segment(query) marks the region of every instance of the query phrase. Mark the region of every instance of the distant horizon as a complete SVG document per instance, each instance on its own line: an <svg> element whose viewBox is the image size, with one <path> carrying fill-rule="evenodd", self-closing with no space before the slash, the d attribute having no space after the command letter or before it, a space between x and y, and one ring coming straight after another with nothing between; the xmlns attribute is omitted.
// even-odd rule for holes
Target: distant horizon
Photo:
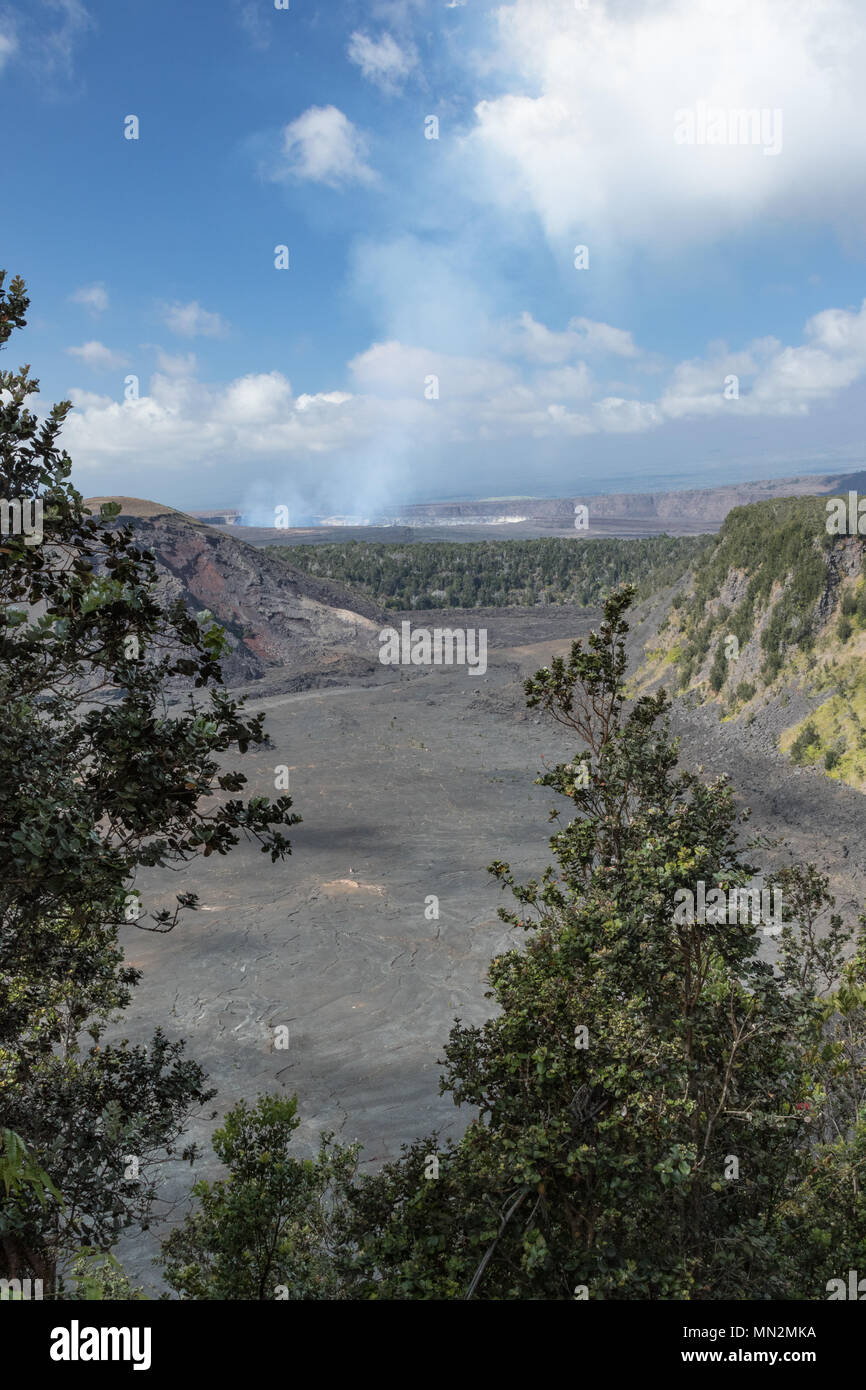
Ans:
<svg viewBox="0 0 866 1390"><path fill-rule="evenodd" d="M437 504L442 506L486 502L514 503L525 501L552 501L561 498L588 497L693 491L710 491L727 487L745 487L787 478L796 481L812 476L821 477L843 476L866 470L866 464L854 461L833 466L817 465L790 473L780 466L778 472L769 472L763 476L731 477L715 482L706 482L704 473L700 481L679 481L684 475L673 475L673 480L662 486L662 481L672 475L625 475L606 480L606 486L592 486L560 491L537 491L531 493L488 495L470 493L443 495L409 495L394 499L390 505L372 515L381 516L402 508ZM236 512L247 514L241 504L237 500L205 503L176 508L192 512ZM354 513L334 511L308 514L318 519L325 515L350 516ZM169 505L160 498L141 499ZM296 524L301 526L315 523L303 520Z"/></svg>

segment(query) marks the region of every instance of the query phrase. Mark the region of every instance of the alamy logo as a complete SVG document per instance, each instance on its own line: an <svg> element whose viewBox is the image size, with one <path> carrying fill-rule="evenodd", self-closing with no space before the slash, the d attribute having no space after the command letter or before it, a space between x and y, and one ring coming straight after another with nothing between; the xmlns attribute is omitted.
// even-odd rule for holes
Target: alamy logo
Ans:
<svg viewBox="0 0 866 1390"><path fill-rule="evenodd" d="M721 888L713 887L707 892L705 881L698 881L696 894L689 889L676 890L673 922L677 925L708 924L744 924L763 925L764 935L777 935L782 927L781 891L775 888L771 894L769 889L732 888L727 894Z"/></svg>
<svg viewBox="0 0 866 1390"><path fill-rule="evenodd" d="M413 632L409 621L402 621L400 634L393 628L383 629L379 635L380 646L379 657L380 664L423 665L467 665L479 674L485 674L487 667L487 629L435 629L417 628Z"/></svg>
<svg viewBox="0 0 866 1390"><path fill-rule="evenodd" d="M43 503L41 498L26 498L22 499L0 499L0 532L3 536L14 535L24 537L25 544L30 545L42 544L43 536Z"/></svg>
<svg viewBox="0 0 866 1390"><path fill-rule="evenodd" d="M856 491L849 491L846 499L841 497L828 499L826 503L826 530L829 535L866 535L866 497L858 498Z"/></svg>
<svg viewBox="0 0 866 1390"><path fill-rule="evenodd" d="M0 1283L0 1300L22 1300L27 1301L32 1299L43 1300L43 1282L40 1278L33 1281L29 1278L22 1280L15 1278L11 1279L1 1278Z"/></svg>
<svg viewBox="0 0 866 1390"><path fill-rule="evenodd" d="M844 1279L838 1278L829 1280L826 1286L828 1294L828 1301L843 1300L866 1301L866 1278L858 1279L857 1270L848 1270L847 1289Z"/></svg>
<svg viewBox="0 0 866 1390"><path fill-rule="evenodd" d="M782 150L782 111L778 108L735 108L727 109L709 106L703 101L698 101L693 109L684 107L675 111L674 118L675 123L674 138L677 144L726 146L735 145L761 145L765 156L777 156Z"/></svg>
<svg viewBox="0 0 866 1390"><path fill-rule="evenodd" d="M73 1319L69 1327L54 1327L50 1335L52 1340L49 1354L53 1361L132 1361L134 1371L149 1369L151 1364L151 1329L135 1327L80 1327L79 1321Z"/></svg>

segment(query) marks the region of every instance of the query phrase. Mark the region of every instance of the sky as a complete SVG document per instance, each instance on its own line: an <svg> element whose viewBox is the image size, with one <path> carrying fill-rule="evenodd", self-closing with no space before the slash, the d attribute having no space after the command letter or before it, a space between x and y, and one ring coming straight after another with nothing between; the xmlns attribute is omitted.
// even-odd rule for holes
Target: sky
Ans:
<svg viewBox="0 0 866 1390"><path fill-rule="evenodd" d="M861 0L352 0L0 1L0 123L5 134L0 226L0 265L28 282L29 326L10 340L3 367L29 362L42 387L33 409L67 398L75 405L62 434L82 493L141 496L181 508L236 507L263 523L282 505L297 525L313 515L373 516L413 500L592 493L721 483L863 467L866 390L866 9Z"/></svg>

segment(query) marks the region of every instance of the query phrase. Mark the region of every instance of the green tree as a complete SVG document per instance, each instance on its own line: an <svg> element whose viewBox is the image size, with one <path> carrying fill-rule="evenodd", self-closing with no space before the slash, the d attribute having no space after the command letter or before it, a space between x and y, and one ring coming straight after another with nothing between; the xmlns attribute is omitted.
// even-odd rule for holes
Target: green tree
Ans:
<svg viewBox="0 0 866 1390"><path fill-rule="evenodd" d="M807 761L813 749L817 751L820 746L820 736L812 720L807 720L800 733L790 746L790 755L793 761L801 764Z"/></svg>
<svg viewBox="0 0 866 1390"><path fill-rule="evenodd" d="M109 1018L127 1003L139 972L124 965L120 934L132 924L156 932L172 930L182 909L196 907L194 895L178 893L175 908L149 911L134 886L140 868L179 867L195 857L227 853L246 835L275 860L291 851L282 830L297 821L289 798L241 797L247 778L223 766L226 756L266 744L262 717L249 718L221 687L222 630L210 618L159 600L155 559L136 545L134 527L117 525L115 507L93 517L70 482L71 462L57 440L71 403L55 404L40 421L27 405L39 386L25 367L0 373L0 487L4 519L0 548L0 777L4 790L0 814L0 1125L19 1134L32 1158L63 1194L63 1204L39 1202L37 1192L0 1195L9 1273L55 1279L58 1259L84 1244L105 1249L126 1225L147 1222L156 1187L146 1168L171 1151L193 1109L208 1099L202 1069L182 1056L183 1045L157 1032L150 1047L99 1046ZM20 277L7 284L0 272L0 347L26 320L28 300ZM15 507L32 518L42 511L42 537L15 524ZM136 1182L126 1176L131 1155L143 1170Z"/></svg>
<svg viewBox="0 0 866 1390"><path fill-rule="evenodd" d="M800 867L777 879L785 908L777 967L762 959L763 932L739 913L718 923L674 912L679 893L743 888L756 874L738 847L740 821L727 778L708 782L677 768L678 752L668 730L665 693L624 706L626 588L606 603L602 629L526 683L528 699L581 737L579 752L538 779L570 801L576 813L550 840L557 864L523 886L500 861L491 869L517 900L518 912L500 910L505 921L528 932L527 943L495 959L488 972L497 1013L482 1026L456 1025L447 1041L442 1089L474 1113L464 1137L440 1147L435 1136L418 1142L351 1192L346 1227L349 1277L361 1296L380 1298L597 1299L821 1298L829 1260L820 1222L845 1224L848 1251L860 1250L866 1225L863 1207L864 951L842 971L842 950L849 935L835 917L823 936L817 925L832 904L821 876ZM843 971L843 995L826 992ZM430 1178L430 1151L438 1154L438 1176Z"/></svg>
<svg viewBox="0 0 866 1390"><path fill-rule="evenodd" d="M717 695L726 680L728 670L724 642L719 642L710 671L710 686Z"/></svg>
<svg viewBox="0 0 866 1390"><path fill-rule="evenodd" d="M3 1253L5 1264L11 1269L17 1266L16 1254L22 1218L20 1196L29 1192L41 1206L45 1206L52 1198L63 1206L62 1196L49 1177L31 1158L20 1136L10 1129L5 1128L0 1131L0 1182L3 1188L3 1194L0 1200L0 1249Z"/></svg>
<svg viewBox="0 0 866 1390"><path fill-rule="evenodd" d="M324 1135L316 1158L302 1161L288 1152L297 1124L297 1100L262 1094L252 1108L242 1100L226 1114L224 1125L213 1134L213 1151L229 1171L228 1179L198 1182L192 1190L198 1204L162 1245L166 1280L182 1297L197 1300L333 1299L342 1295L336 1254L339 1242L333 1215L354 1175L358 1146L339 1147Z"/></svg>

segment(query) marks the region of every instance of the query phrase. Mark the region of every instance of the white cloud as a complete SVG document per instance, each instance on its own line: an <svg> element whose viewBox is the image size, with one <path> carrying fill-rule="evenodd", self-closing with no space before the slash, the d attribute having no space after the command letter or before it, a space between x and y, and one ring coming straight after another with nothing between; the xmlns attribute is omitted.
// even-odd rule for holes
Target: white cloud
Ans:
<svg viewBox="0 0 866 1390"><path fill-rule="evenodd" d="M364 507L386 499L385 480L397 480L408 493L417 483L420 456L430 459L434 475L454 488L476 464L478 446L490 445L504 455L538 443L554 450L574 439L658 432L673 423L707 416L797 421L856 382L866 382L866 300L858 310L828 309L808 320L801 344L787 345L769 336L732 351L723 343L711 344L705 357L683 361L667 371L667 383L655 399L640 398L634 382L596 381L585 362L551 359L562 336L606 342L608 337L583 321L560 336L525 315L520 320L536 350L519 362L451 354L393 340L375 343L347 363L354 390L326 389L297 395L282 372L250 373L226 384L206 384L193 379L194 359L160 355L148 392L133 402L81 391L71 393L76 407L65 428L64 441L77 467L99 477L98 490L110 490L111 471L122 465L124 480L138 472L145 495L159 496L178 469L208 470L218 478L222 495L242 495L251 476L271 479L278 490L292 477L295 496L316 497L331 510L352 510L340 502L349 496ZM92 366L118 365L118 359L98 342L69 350ZM725 398L725 378L739 377L739 399ZM424 391L432 375L438 379L438 397L428 399ZM646 383L637 358L633 363L635 381ZM627 356L616 361L620 372L632 362Z"/></svg>
<svg viewBox="0 0 866 1390"><path fill-rule="evenodd" d="M536 380L536 387L544 395L559 401L563 399L585 399L590 395L592 388L592 379L591 374L585 363L581 362L576 366L564 366L541 374Z"/></svg>
<svg viewBox="0 0 866 1390"><path fill-rule="evenodd" d="M523 311L515 325L508 330L505 343L506 350L534 361L549 363L560 363L575 355L577 351L573 333L567 332L556 332L535 320L529 312Z"/></svg>
<svg viewBox="0 0 866 1390"><path fill-rule="evenodd" d="M175 355L166 353L160 348L157 352L157 367L160 372L173 377L191 377L195 375L196 367L196 357L194 353L182 354Z"/></svg>
<svg viewBox="0 0 866 1390"><path fill-rule="evenodd" d="M16 58L27 65L38 81L59 77L72 78L75 52L80 37L95 25L82 0L44 0L39 9L31 3L29 10L23 4L17 11L0 14L0 72L11 59ZM53 28L45 11L56 13L59 23Z"/></svg>
<svg viewBox="0 0 866 1390"><path fill-rule="evenodd" d="M210 384L156 373L138 400L119 400L75 390L70 393L75 408L63 428L63 443L73 456L76 474L90 491L118 490L119 479L137 495L158 498L176 483L178 472L194 468L208 487L208 479L227 495L243 498L254 479L272 479L277 490L276 501L287 501L332 487L335 496L360 486L359 453L381 446L401 415L399 404L388 419L377 405L340 391L295 398L289 380L278 372L242 377L228 384Z"/></svg>
<svg viewBox="0 0 866 1390"><path fill-rule="evenodd" d="M266 374L250 374L232 382L216 406L216 418L238 425L255 425L262 428L283 422L292 412L292 391L290 381L277 371Z"/></svg>
<svg viewBox="0 0 866 1390"><path fill-rule="evenodd" d="M0 72L5 65L14 55L18 48L18 42L14 33L8 28L4 28L0 33Z"/></svg>
<svg viewBox="0 0 866 1390"><path fill-rule="evenodd" d="M63 70L67 75L71 75L75 48L80 36L95 26L94 22L81 0L49 0L51 7L62 14L62 21L59 27L44 38L44 53L43 62L48 70Z"/></svg>
<svg viewBox="0 0 866 1390"><path fill-rule="evenodd" d="M374 171L365 161L368 146L366 138L338 108L331 105L324 107L312 106L283 129L283 163L273 176L279 179L287 175L322 183L334 187L352 183L371 184L377 179Z"/></svg>
<svg viewBox="0 0 866 1390"><path fill-rule="evenodd" d="M488 204L534 214L565 259L574 242L606 247L639 243L664 256L690 240L705 247L758 216L784 216L849 224L852 213L866 215L866 185L860 173L866 163L866 86L860 76L866 63L866 9L859 0L729 0L654 0L653 5L594 1L581 10L560 0L514 0L497 8L494 43L468 53L473 78L503 92L476 104L474 127L463 140L464 186ZM782 152L767 158L759 145L676 144L675 113L701 103L727 111L750 109L782 112Z"/></svg>
<svg viewBox="0 0 866 1390"><path fill-rule="evenodd" d="M298 396L295 403L298 410L306 410L315 407L320 404L327 405L340 405L352 400L352 394L339 391L303 395Z"/></svg>
<svg viewBox="0 0 866 1390"><path fill-rule="evenodd" d="M69 296L71 302L83 305L93 314L98 314L106 311L109 306L109 297L105 285L100 283L82 287Z"/></svg>
<svg viewBox="0 0 866 1390"><path fill-rule="evenodd" d="M866 369L866 358L862 355L851 354L833 355L819 348L804 346L783 349L756 380L748 400L754 409L764 412L776 410L780 413L800 412L805 413L810 403L828 398L860 378Z"/></svg>
<svg viewBox="0 0 866 1390"><path fill-rule="evenodd" d="M722 344L708 357L680 363L673 373L668 387L658 403L667 418L712 414L734 410L751 415L805 415L812 404L831 399L834 395L866 377L866 299L858 310L829 309L814 316L805 324L805 344L784 346L774 338L757 339L741 352L728 352ZM726 399L724 392L725 378L737 376L738 398Z"/></svg>
<svg viewBox="0 0 866 1390"><path fill-rule="evenodd" d="M201 336L215 338L224 337L228 330L228 325L219 314L205 310L196 300L185 304L176 302L163 308L162 315L164 321L171 331L179 336L186 337Z"/></svg>
<svg viewBox="0 0 866 1390"><path fill-rule="evenodd" d="M717 346L706 358L692 359L679 363L672 373L670 381L660 400L660 405L666 416L673 419L693 415L716 414L728 404L723 392L726 378L734 374L745 386L758 374L759 362L754 349L735 353L729 351L723 344ZM774 340L768 340L762 358L777 354L782 345Z"/></svg>
<svg viewBox="0 0 866 1390"><path fill-rule="evenodd" d="M594 410L594 416L598 430L614 433L632 433L639 432L662 423L662 413L654 403L631 400L615 397L607 397L596 403Z"/></svg>
<svg viewBox="0 0 866 1390"><path fill-rule="evenodd" d="M635 357L638 353L630 332L581 317L576 317L569 322L569 329L575 336L580 344L580 350L585 353L611 354L626 357Z"/></svg>
<svg viewBox="0 0 866 1390"><path fill-rule="evenodd" d="M375 344L351 360L348 367L360 389L388 397L403 396L409 399L423 399L426 379L432 375L438 377L440 393L447 399L477 399L517 384L520 378L514 368L490 359L459 357L410 346L394 340Z"/></svg>
<svg viewBox="0 0 866 1390"><path fill-rule="evenodd" d="M128 359L110 349L95 339L78 346L66 348L66 352L84 362L86 366L94 370L105 370L122 367L127 364Z"/></svg>
<svg viewBox="0 0 866 1390"><path fill-rule="evenodd" d="M240 24L245 31L252 46L257 49L262 50L266 49L269 45L271 30L269 21L272 17L273 12L263 17L261 5L254 0L232 0Z"/></svg>
<svg viewBox="0 0 866 1390"><path fill-rule="evenodd" d="M383 33L377 41L359 30L351 35L347 51L348 59L360 68L363 76L385 93L392 95L400 91L410 73L417 65L417 52L411 43L402 47L390 33Z"/></svg>
<svg viewBox="0 0 866 1390"><path fill-rule="evenodd" d="M514 352L540 362L558 363L580 355L605 354L637 358L639 351L634 343L630 332L582 317L575 317L570 320L566 331L556 333L537 321L525 310L507 334L507 341Z"/></svg>
<svg viewBox="0 0 866 1390"><path fill-rule="evenodd" d="M812 317L806 325L806 334L817 346L830 352L850 353L861 359L866 351L866 300L857 314L849 310L831 309L820 312Z"/></svg>

